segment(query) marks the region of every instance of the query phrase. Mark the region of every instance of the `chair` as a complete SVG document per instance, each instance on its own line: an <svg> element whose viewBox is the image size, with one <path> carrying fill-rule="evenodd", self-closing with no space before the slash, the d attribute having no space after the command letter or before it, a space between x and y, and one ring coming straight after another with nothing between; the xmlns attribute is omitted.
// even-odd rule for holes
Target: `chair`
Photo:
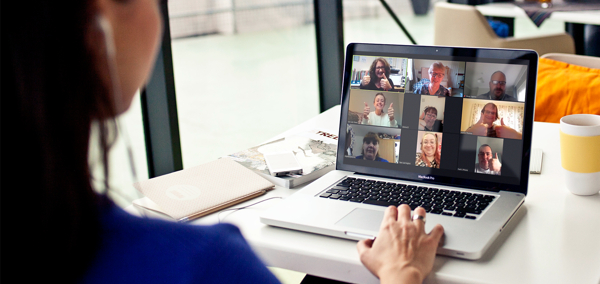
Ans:
<svg viewBox="0 0 600 284"><path fill-rule="evenodd" d="M580 55L569 54L553 53L548 53L541 56L543 58L545 58L563 62L566 63L576 65L592 68L600 69L600 58L596 57Z"/></svg>
<svg viewBox="0 0 600 284"><path fill-rule="evenodd" d="M533 49L540 55L548 53L562 53L575 54L574 42L571 36L565 33L547 35L531 37L515 38L501 38L497 36L489 25L486 19L474 6L441 2L436 2L434 9L435 16L434 31L434 45L478 47L500 48Z"/></svg>
<svg viewBox="0 0 600 284"><path fill-rule="evenodd" d="M535 121L545 122L558 123L562 117L566 115L583 113L600 115L600 93L596 90L600 90L600 58L596 57L570 54L549 53L541 56L538 67L538 71L535 114Z"/></svg>

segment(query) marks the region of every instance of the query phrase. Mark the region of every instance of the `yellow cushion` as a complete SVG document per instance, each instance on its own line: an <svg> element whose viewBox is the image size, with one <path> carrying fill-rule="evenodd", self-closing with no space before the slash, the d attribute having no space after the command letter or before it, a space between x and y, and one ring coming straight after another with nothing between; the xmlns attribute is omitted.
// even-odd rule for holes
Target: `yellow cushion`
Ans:
<svg viewBox="0 0 600 284"><path fill-rule="evenodd" d="M589 68L544 58L539 58L538 79L535 112L535 121L559 123L561 118L566 115L583 113L588 114L600 114L600 69Z"/></svg>

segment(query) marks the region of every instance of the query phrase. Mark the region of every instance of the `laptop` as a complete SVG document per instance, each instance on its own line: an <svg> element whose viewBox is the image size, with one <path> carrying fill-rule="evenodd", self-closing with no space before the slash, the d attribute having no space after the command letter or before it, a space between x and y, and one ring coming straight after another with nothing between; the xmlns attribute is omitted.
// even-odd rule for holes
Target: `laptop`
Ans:
<svg viewBox="0 0 600 284"><path fill-rule="evenodd" d="M535 51L479 48L352 43L347 46L344 69L336 169L311 183L266 211L260 216L261 222L273 226L353 240L376 238L386 206L408 204L413 211L419 205L427 210L426 233L439 223L445 228L445 239L436 253L466 259L479 259L499 235L524 202L527 193L536 86L538 56Z"/></svg>

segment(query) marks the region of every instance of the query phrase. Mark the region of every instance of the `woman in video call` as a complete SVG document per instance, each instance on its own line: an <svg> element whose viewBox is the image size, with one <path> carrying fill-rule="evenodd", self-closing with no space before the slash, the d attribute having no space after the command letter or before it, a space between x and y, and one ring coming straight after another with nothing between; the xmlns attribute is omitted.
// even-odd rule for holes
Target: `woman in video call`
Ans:
<svg viewBox="0 0 600 284"><path fill-rule="evenodd" d="M440 154L438 148L438 137L436 133L426 132L423 136L420 143L421 145L421 152L416 154L416 161L414 165L422 167L439 168L440 162Z"/></svg>
<svg viewBox="0 0 600 284"><path fill-rule="evenodd" d="M159 0L87 0L81 1L38 1L33 5L27 1L16 1L11 5L12 25L3 31L2 58L3 106L11 109L11 127L2 130L5 137L19 138L3 140L17 157L5 157L3 162L10 163L12 170L4 183L22 185L16 190L3 192L3 200L14 203L22 200L26 194L27 209L4 217L11 221L11 243L24 257L14 258L14 267L35 267L36 272L19 275L21 281L34 283L56 279L62 283L279 283L254 253L237 228L229 223L207 226L189 225L155 219L140 218L127 213L109 199L109 151L118 134L115 118L129 108L137 91L149 77L160 44L162 23ZM432 269L437 245L444 231L439 225L429 234L425 233L422 219L411 220L409 206L388 207L377 241L367 240L358 243L360 259L370 271L384 282L420 283ZM99 183L94 182L89 162L90 151L99 151L102 173ZM426 216L424 208L416 208L415 214ZM393 251L384 249L394 246L404 248Z"/></svg>
<svg viewBox="0 0 600 284"><path fill-rule="evenodd" d="M391 73L391 68L389 64L386 59L382 58L378 58L373 61L370 67L369 72L364 76L361 81L360 89L374 90L385 91L393 91L394 82L389 77Z"/></svg>
<svg viewBox="0 0 600 284"><path fill-rule="evenodd" d="M383 93L376 93L373 103L376 111L371 112L370 108L366 102L364 102L365 106L363 111L362 124L381 126L396 127L398 126L397 122L394 117L394 112L393 103L390 104L387 110L387 113L384 112L384 108L386 104L386 98Z"/></svg>
<svg viewBox="0 0 600 284"><path fill-rule="evenodd" d="M445 76L445 66L440 62L434 62L430 67L428 71L430 79L424 78L415 85L413 91L414 94L428 95L445 96L451 96L450 91L440 84Z"/></svg>
<svg viewBox="0 0 600 284"><path fill-rule="evenodd" d="M443 120L437 120L438 113L436 107L429 106L424 109L419 119L419 124L418 129L428 131L443 132Z"/></svg>
<svg viewBox="0 0 600 284"><path fill-rule="evenodd" d="M379 154L379 148L380 142L378 136L374 132L370 132L365 135L363 139L362 150L361 155L356 157L357 159L372 160L370 161L388 162L387 160L380 157Z"/></svg>

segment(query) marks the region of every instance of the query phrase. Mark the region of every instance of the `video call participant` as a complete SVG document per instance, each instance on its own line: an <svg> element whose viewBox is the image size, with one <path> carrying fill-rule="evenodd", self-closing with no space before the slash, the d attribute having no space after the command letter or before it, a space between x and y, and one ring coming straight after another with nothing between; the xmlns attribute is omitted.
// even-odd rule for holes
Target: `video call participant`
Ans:
<svg viewBox="0 0 600 284"><path fill-rule="evenodd" d="M497 151L493 157L492 149L488 144L484 144L480 146L478 154L478 162L475 166L475 172L480 173L494 175L501 175L501 168L502 164L499 162Z"/></svg>
<svg viewBox="0 0 600 284"><path fill-rule="evenodd" d="M379 146L379 139L377 135L373 132L369 132L364 136L363 140L362 151L362 155L356 157L357 159L361 159L375 161L384 162L388 163L388 161L380 157L378 152Z"/></svg>
<svg viewBox="0 0 600 284"><path fill-rule="evenodd" d="M2 31L2 102L15 118L12 127L4 128L2 134L23 139L9 139L7 148L19 153L19 157L4 157L16 169L27 168L27 172L16 170L4 175L7 185L28 180L28 209L15 216L5 216L4 220L10 222L14 239L12 243L22 254L36 256L10 259L16 267L33 266L37 272L20 276L25 282L38 283L54 278L66 283L116 283L127 282L190 283L280 283L254 253L238 228L231 224L221 224L201 226L135 216L126 212L109 199L115 163L111 150L118 135L115 116L126 111L136 97L136 90L143 87L151 75L162 37L161 3L157 1L37 1L34 8L27 1L16 1L11 5L14 25ZM425 233L425 209L418 207L413 213L423 218L411 218L411 208L405 204L397 207L387 207L376 242L368 238L357 243L360 261L383 283L421 283L432 270L438 244L443 235L443 227L437 223L430 233ZM96 167L105 169L99 173L100 183L93 182L94 165L89 161L90 153L98 156ZM2 197L9 201L22 200L20 192L4 191ZM107 52L106 46L114 46L114 53ZM389 247L403 247L403 250L390 251ZM33 226L24 220L36 220ZM51 39L60 39L60 46ZM404 246L414 242L419 246ZM92 140L96 146L90 147Z"/></svg>
<svg viewBox="0 0 600 284"><path fill-rule="evenodd" d="M419 124L418 129L421 130L438 132L442 132L443 130L443 123L441 120L437 120L437 112L438 114L437 108L429 106L431 107L426 107L424 111L421 115L419 119Z"/></svg>
<svg viewBox="0 0 600 284"><path fill-rule="evenodd" d="M506 77L504 73L500 71L497 71L492 74L489 84L490 91L487 93L479 95L475 98L480 99L496 100L509 101L517 101L516 98L505 93L506 85Z"/></svg>
<svg viewBox="0 0 600 284"><path fill-rule="evenodd" d="M386 114L383 110L386 103L386 99L383 93L376 93L373 103L375 107L375 111L371 112L370 108L366 102L364 103L365 105L361 124L364 124L380 126L396 127L398 126L397 122L394 118L394 113L393 104L392 102L388 108L388 112Z"/></svg>
<svg viewBox="0 0 600 284"><path fill-rule="evenodd" d="M430 67L428 72L431 79L424 78L416 84L412 92L416 94L428 95L447 96L451 96L450 91L440 84L445 76L445 66L440 62L434 62Z"/></svg>
<svg viewBox="0 0 600 284"><path fill-rule="evenodd" d="M496 125L492 124L499 118L497 107L494 103L489 103L484 106L481 112L480 118L478 122L467 129L466 131L474 135L492 137L505 138L520 139L522 138L522 134L504 124L503 119L501 119L501 125Z"/></svg>
<svg viewBox="0 0 600 284"><path fill-rule="evenodd" d="M362 78L361 82L360 89L374 90L385 91L393 91L394 82L389 78L391 72L391 68L389 64L386 59L382 58L378 58L373 61L370 67L369 72Z"/></svg>
<svg viewBox="0 0 600 284"><path fill-rule="evenodd" d="M438 149L438 137L436 133L427 132L423 136L421 142L421 152L416 154L416 160L415 165L421 167L439 168L441 155Z"/></svg>

